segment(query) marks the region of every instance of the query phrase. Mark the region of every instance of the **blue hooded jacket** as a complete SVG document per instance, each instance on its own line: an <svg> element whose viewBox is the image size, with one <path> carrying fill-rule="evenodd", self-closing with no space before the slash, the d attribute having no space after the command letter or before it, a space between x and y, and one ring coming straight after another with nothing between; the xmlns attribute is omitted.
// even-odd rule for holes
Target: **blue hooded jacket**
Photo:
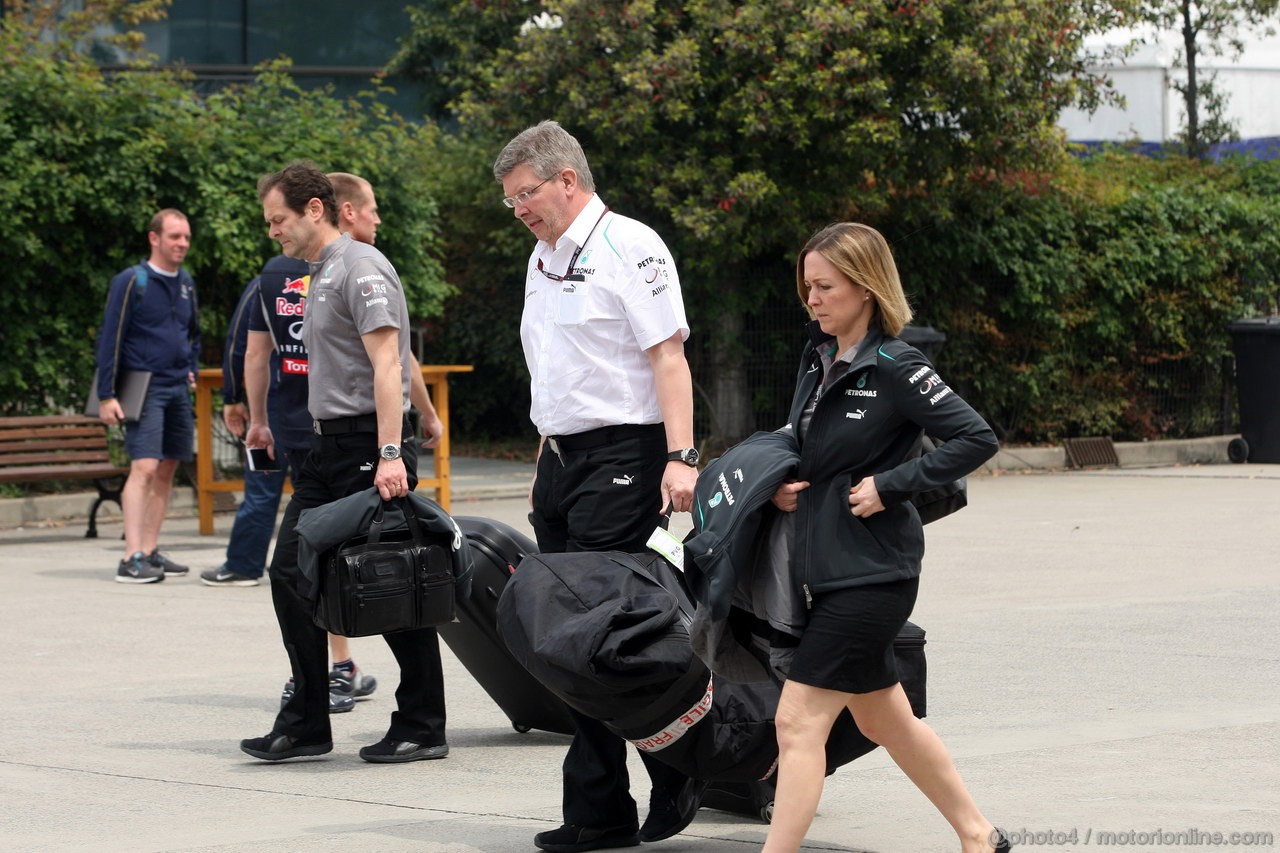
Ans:
<svg viewBox="0 0 1280 853"><path fill-rule="evenodd" d="M189 374L198 376L200 337L196 288L191 276L183 268L175 275L161 274L144 262L121 272L112 278L97 347L98 393L102 400L116 397L117 377L121 370L150 371L152 388L187 385Z"/></svg>

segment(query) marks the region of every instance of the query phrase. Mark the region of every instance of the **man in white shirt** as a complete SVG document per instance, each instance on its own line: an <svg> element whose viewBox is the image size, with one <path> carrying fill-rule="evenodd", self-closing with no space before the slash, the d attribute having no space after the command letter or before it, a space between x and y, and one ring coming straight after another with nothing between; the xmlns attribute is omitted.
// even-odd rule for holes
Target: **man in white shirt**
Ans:
<svg viewBox="0 0 1280 853"><path fill-rule="evenodd" d="M682 345L689 334L676 267L662 239L646 225L610 211L595 193L591 173L579 143L555 121L544 121L511 139L494 164L494 176L503 185L504 202L538 239L526 269L521 338L531 377L531 417L541 436L536 474L530 491L531 517L541 552L621 550L640 553L656 527L665 525L664 510L689 511L697 475L692 423L692 381ZM596 721L574 713L578 728L564 763L563 827L536 835L535 846L556 853L633 846L674 836L691 823L704 786L641 752L653 784L648 817L638 829L636 806L629 792L625 742Z"/></svg>

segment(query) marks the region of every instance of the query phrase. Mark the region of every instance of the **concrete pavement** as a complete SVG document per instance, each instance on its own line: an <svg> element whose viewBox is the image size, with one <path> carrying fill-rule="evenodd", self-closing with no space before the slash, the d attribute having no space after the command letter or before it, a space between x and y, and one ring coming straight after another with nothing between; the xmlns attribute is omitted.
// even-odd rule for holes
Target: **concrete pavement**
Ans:
<svg viewBox="0 0 1280 853"><path fill-rule="evenodd" d="M1269 846L1250 836L1205 849L1273 849L1280 835L1280 465L1183 466L1071 473L995 473L971 478L969 508L930 527L922 594L913 620L928 630L929 721L944 739L982 808L1029 850L1090 850L1108 839L1133 850L1198 849L1186 841L1242 833L1271 833ZM107 521L100 540L82 540L83 525L0 531L5 667L0 773L0 851L425 851L429 853L532 851L532 834L559 824L559 766L567 738L538 732L519 734L446 650L450 753L448 760L385 766L361 762L355 750L381 737L394 702L395 661L376 637L352 641L358 662L381 681L376 695L334 720L335 752L321 759L266 765L238 752L237 741L269 730L287 668L266 588L212 589L199 584L197 573L221 562L231 519L223 516L214 537L200 537L191 516L167 521L164 543L176 559L192 564L192 577L139 587L113 583L120 526ZM958 850L948 826L880 750L842 769L830 779L806 849L898 853ZM687 832L652 849L717 853L759 850L765 826L746 818L704 809ZM461 488L454 514L494 517L529 532L521 498L466 499ZM508 470L518 495L528 468ZM645 778L633 756L633 779Z"/></svg>

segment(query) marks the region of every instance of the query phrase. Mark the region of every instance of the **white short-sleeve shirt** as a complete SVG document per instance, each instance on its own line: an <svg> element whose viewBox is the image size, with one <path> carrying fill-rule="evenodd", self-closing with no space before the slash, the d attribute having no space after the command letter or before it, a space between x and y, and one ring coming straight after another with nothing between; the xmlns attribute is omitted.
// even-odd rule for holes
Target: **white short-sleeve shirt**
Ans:
<svg viewBox="0 0 1280 853"><path fill-rule="evenodd" d="M653 373L645 350L679 333L683 341L689 334L677 271L666 245L651 227L608 210L598 196L594 196L554 246L539 240L531 254L526 275L521 338L531 378L531 418L541 435L570 435L603 426L623 424L652 424L662 422ZM541 270L560 276L578 274L583 281L555 281ZM570 262L579 246L582 250L569 271Z"/></svg>

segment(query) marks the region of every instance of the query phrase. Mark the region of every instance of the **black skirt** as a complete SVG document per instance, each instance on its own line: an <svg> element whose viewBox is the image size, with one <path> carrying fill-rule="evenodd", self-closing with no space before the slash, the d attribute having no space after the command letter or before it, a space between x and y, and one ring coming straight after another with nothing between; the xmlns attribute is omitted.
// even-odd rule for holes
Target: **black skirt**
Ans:
<svg viewBox="0 0 1280 853"><path fill-rule="evenodd" d="M893 647L894 640L912 612L917 597L919 582L917 578L838 589L815 596L809 618L787 677L802 684L853 694L869 693L889 687L899 682Z"/></svg>

